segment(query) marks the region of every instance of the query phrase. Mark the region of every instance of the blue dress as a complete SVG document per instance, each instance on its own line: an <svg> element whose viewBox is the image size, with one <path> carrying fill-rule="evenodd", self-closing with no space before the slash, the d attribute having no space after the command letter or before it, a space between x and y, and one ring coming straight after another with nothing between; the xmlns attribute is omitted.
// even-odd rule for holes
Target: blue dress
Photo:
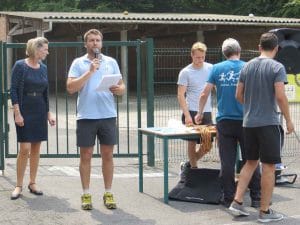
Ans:
<svg viewBox="0 0 300 225"><path fill-rule="evenodd" d="M48 86L47 69L45 65L41 63L39 68L37 69L29 67L25 62L25 60L20 60L16 62L13 68L12 73L11 92L12 104L18 103L20 108L20 112L24 119L24 126L22 127L16 125L17 137L17 142L36 142L43 141L47 140L48 135L47 124L47 118L49 109L48 96Z"/></svg>

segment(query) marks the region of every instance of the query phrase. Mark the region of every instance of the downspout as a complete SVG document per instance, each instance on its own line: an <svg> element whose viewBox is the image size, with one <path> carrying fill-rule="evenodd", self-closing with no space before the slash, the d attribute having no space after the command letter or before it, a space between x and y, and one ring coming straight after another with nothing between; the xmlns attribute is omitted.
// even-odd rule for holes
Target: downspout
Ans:
<svg viewBox="0 0 300 225"><path fill-rule="evenodd" d="M53 29L53 23L54 22L50 21L48 22L48 26L49 24L48 29L44 30L42 30L42 35L40 36L44 37L45 33L51 32Z"/></svg>

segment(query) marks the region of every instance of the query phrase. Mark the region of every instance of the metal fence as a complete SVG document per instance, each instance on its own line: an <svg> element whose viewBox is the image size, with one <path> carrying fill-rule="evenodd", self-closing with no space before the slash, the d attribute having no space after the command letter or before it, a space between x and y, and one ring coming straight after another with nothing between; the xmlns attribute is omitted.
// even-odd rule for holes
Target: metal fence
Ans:
<svg viewBox="0 0 300 225"><path fill-rule="evenodd" d="M169 48L155 48L154 51L154 100L154 110L155 126L167 126L170 119L174 119L181 120L181 111L177 99L177 81L180 70L191 62L190 52L190 48L177 49ZM187 143L183 140L170 140L169 148L169 162L178 162L187 160ZM283 156L294 156L300 153L299 144L293 134L285 137L285 143L283 152ZM222 53L220 48L208 48L206 56L206 61L213 64L224 60ZM300 118L300 103L290 103L291 112L297 133L300 131L300 122L298 118ZM203 158L202 160L219 161L219 155L217 149L216 143L214 143L212 151ZM259 52L254 50L242 50L241 55L242 60L247 61L259 55ZM161 161L163 154L161 140L156 140L155 145L155 154L157 162ZM216 101L215 93L212 94L213 108L213 118L215 123Z"/></svg>
<svg viewBox="0 0 300 225"><path fill-rule="evenodd" d="M190 48L153 48L153 42L149 41L147 45L148 50L143 49L143 44L139 41L132 42L104 42L104 52L120 61L121 49L125 45L128 49L128 63L129 69L126 80L128 91L122 99L118 99L118 124L119 132L118 137L119 143L114 153L119 156L137 156L137 151L138 128L148 126L167 126L169 119L181 120L181 112L177 99L177 82L179 71L191 62L190 53ZM76 96L69 96L65 90L65 81L67 72L71 62L75 57L83 53L83 43L50 43L50 54L47 60L48 70L51 75L50 80L51 93L50 104L51 109L57 116L57 127L49 129L49 141L44 143L42 147L42 157L78 157L78 151L75 141L75 132ZM4 80L1 80L3 91L0 100L1 106L7 104L1 111L1 116L5 122L1 124L4 132L0 134L1 150L5 149L6 157L15 157L18 152L11 109L7 106L8 88L7 72L8 74L7 52L11 51L14 60L24 57L24 44L6 44L3 49L4 55L0 54L1 59L0 70L5 72ZM169 144L169 162L176 162L187 160L187 150L186 141L180 140L171 140ZM283 156L294 156L299 154L299 145L293 135L288 135L286 139ZM155 159L158 163L162 161L162 144L160 140L148 138L147 146L154 150ZM207 52L206 61L214 64L224 59L220 48L209 48ZM300 107L299 103L291 103L291 112L298 134L300 129ZM248 50L242 50L241 59L246 61L258 55L258 51ZM219 161L217 148L215 144L212 151L202 160ZM216 99L213 92L213 117L215 114ZM99 147L94 155L99 156ZM147 152L148 156L153 153Z"/></svg>
<svg viewBox="0 0 300 225"><path fill-rule="evenodd" d="M66 91L65 87L68 70L74 58L85 54L85 49L82 42L77 42L59 43L49 43L49 50L50 54L45 62L48 68L48 73L50 92L50 111L54 113L56 117L56 127L48 129L48 141L42 143L41 152L41 157L51 157L55 158L74 157L79 157L79 150L76 146L76 95L69 95ZM131 65L131 71L135 76L128 76L128 67L123 72L123 78L127 86L131 85L135 86L135 90L132 95L129 88L124 96L120 97L116 97L118 118L117 120L118 136L118 143L114 151L114 155L118 157L137 157L137 128L141 127L142 107L141 101L142 91L141 83L143 70L143 76L147 76L149 66L154 67L148 63L142 67L142 57L146 62L148 57L147 51L149 50L152 57L153 42L151 38L144 42L140 41L130 41L124 42L110 41L104 42L102 52L107 55L114 57L120 64ZM25 43L0 43L2 48L0 56L1 58L0 66L1 70L1 79L1 110L1 156L2 158L5 151L5 158L16 157L18 152L12 108L9 103L10 71L13 64L17 59L25 58ZM95 157L100 157L100 150L97 142L97 147L94 153ZM131 57L125 57L128 61L122 63L122 52ZM121 50L125 47L125 52Z"/></svg>

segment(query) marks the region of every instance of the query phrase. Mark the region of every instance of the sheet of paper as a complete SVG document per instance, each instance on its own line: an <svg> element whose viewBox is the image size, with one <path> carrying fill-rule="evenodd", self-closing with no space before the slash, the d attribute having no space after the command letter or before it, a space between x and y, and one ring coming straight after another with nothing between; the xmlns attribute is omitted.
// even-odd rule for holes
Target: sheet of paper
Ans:
<svg viewBox="0 0 300 225"><path fill-rule="evenodd" d="M97 88L95 89L98 91L109 91L109 88L113 85L119 84L117 83L122 79L122 75L120 74L109 74L107 75L103 75L102 79L99 84Z"/></svg>

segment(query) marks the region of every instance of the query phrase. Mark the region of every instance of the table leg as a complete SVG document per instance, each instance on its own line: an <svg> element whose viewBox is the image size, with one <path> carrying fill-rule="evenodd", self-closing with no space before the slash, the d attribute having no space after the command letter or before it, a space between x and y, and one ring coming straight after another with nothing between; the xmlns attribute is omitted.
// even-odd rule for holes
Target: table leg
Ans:
<svg viewBox="0 0 300 225"><path fill-rule="evenodd" d="M143 192L143 146L142 135L141 131L138 131L138 149L139 165L139 192Z"/></svg>
<svg viewBox="0 0 300 225"><path fill-rule="evenodd" d="M164 203L168 204L168 138L166 137L164 137L163 140L164 160L163 158L164 164Z"/></svg>

